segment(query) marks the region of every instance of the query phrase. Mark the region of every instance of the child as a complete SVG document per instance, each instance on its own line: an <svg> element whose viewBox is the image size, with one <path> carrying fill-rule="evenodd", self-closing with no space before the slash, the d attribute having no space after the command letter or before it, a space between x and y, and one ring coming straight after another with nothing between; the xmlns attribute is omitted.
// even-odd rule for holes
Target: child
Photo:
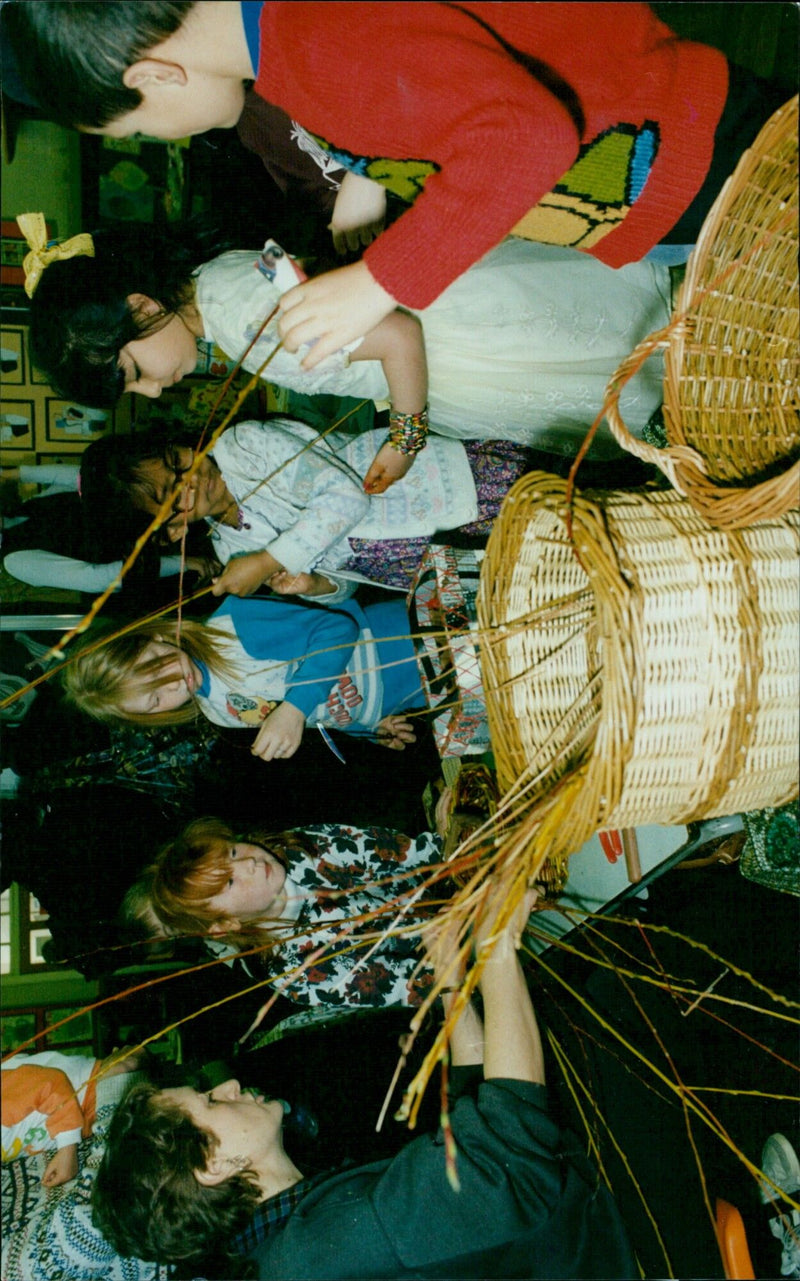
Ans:
<svg viewBox="0 0 800 1281"><path fill-rule="evenodd" d="M363 829L325 824L294 832L238 834L219 819L205 818L193 821L175 841L165 847L126 897L122 913L152 936L199 934L208 936L211 950L226 956L261 946L263 950L245 958L245 966L254 977L264 969L289 979L277 978L276 991L307 1006L379 1006L420 1004L430 983L430 969L420 968L419 925L429 917L417 901L427 872L441 862L441 838L425 831L414 839L380 828ZM365 957L375 941L402 913L402 924L413 929L381 939L375 954ZM301 972L298 968L321 948L310 967ZM351 929L347 922L360 918Z"/></svg>
<svg viewBox="0 0 800 1281"><path fill-rule="evenodd" d="M78 1143L91 1133L95 1115L95 1085L99 1075L107 1076L135 1071L139 1056L132 1054L120 1059L117 1053L104 1060L46 1051L30 1055L16 1054L2 1062L2 1162L56 1148L45 1168L41 1182L48 1187L55 1187L74 1179L78 1172Z"/></svg>
<svg viewBox="0 0 800 1281"><path fill-rule="evenodd" d="M305 725L318 726L328 742L327 727L351 733L374 734L380 743L397 751L416 740L411 724L401 712L424 706L404 604L398 599L362 607L350 600L334 611L272 598L245 600L228 597L207 623L163 619L145 623L102 644L85 647L64 665L63 680L69 701L103 722L127 721L153 727L190 721L200 712L215 724L245 729L259 728L251 752L267 761L291 757L300 745Z"/></svg>
<svg viewBox="0 0 800 1281"><path fill-rule="evenodd" d="M301 365L302 354L279 349L276 317L245 358L244 367L255 373L272 354L261 376L293 391L386 400L412 418L410 425L396 415L389 439L367 474L366 492L382 492L391 479L387 467L397 476L413 455L396 453L424 443L424 431L416 421L427 400L432 432L462 439L501 439L573 456L603 402L607 380L643 337L667 323L671 309L669 268L651 263L634 263L615 272L575 250L510 239L496 247L416 316L397 310L361 344L350 344L309 373ZM272 240L263 251L232 251L208 261L185 235L141 238L121 228L94 237L94 258L79 256L47 265L31 301L32 357L55 388L86 403L109 405L126 389L155 397L194 367L197 340L204 336L236 360L297 278L297 264ZM641 431L662 400L663 360L650 360L622 392L621 413L634 431ZM620 454L607 427L593 444L592 457Z"/></svg>
<svg viewBox="0 0 800 1281"><path fill-rule="evenodd" d="M22 505L20 516L3 524L3 569L13 577L34 587L53 587L97 594L107 589L121 571L123 559L111 559L114 551L118 557L125 548L126 539L119 511L115 512L113 521L95 522L91 532L87 527L86 505L80 502L80 467L68 464L24 465L14 468L3 468L2 478L16 484L40 483L48 486L44 493ZM197 555L177 556L158 556L154 545L137 562L132 577L128 576L117 590L143 587L155 577L168 578L184 572L197 574L201 583L221 568L208 554L208 547L197 548ZM138 518L138 530L128 529L127 548L131 548L144 523ZM173 600L177 591L171 589Z"/></svg>
<svg viewBox="0 0 800 1281"><path fill-rule="evenodd" d="M215 582L214 594L248 595L265 582L282 594L324 595L325 605L337 604L355 590L356 581L364 580L407 591L426 546L437 530L459 527L461 533L485 538L510 485L526 469L528 451L507 442L460 442L434 437L411 473L380 498L365 496L359 479L381 433L376 430L351 436L337 431L322 438L306 424L276 416L266 422L244 422L225 431L194 473L183 483L195 457L185 432L176 436L159 430L97 443L87 453L83 474L83 493L87 514L123 513L133 507L154 516L173 492L176 512L165 528L170 540L181 538L188 522L208 521L218 558L227 566Z"/></svg>
<svg viewBox="0 0 800 1281"><path fill-rule="evenodd" d="M423 309L460 274L512 231L536 240L579 247L614 267L637 260L669 235L691 244L719 188L774 107L747 78L734 76L721 52L675 36L644 3L428 3L301 4L272 1L261 6L257 49L243 7L224 3L71 5L39 1L4 6L5 30L26 86L62 121L118 138L137 132L168 138L237 124L246 83L297 121L341 164L403 196L410 208L367 248L363 260L293 289L285 298L281 333L290 352L316 338L307 369L373 328L398 305Z"/></svg>

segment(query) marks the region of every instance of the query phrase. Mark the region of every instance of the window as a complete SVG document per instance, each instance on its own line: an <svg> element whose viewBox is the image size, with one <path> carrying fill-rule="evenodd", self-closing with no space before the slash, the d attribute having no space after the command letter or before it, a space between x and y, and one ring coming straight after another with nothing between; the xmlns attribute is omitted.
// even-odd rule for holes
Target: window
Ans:
<svg viewBox="0 0 800 1281"><path fill-rule="evenodd" d="M48 917L35 897L18 885L12 885L0 898L0 974L5 975L31 974L64 968L48 962L44 954L44 949L51 936L47 923Z"/></svg>

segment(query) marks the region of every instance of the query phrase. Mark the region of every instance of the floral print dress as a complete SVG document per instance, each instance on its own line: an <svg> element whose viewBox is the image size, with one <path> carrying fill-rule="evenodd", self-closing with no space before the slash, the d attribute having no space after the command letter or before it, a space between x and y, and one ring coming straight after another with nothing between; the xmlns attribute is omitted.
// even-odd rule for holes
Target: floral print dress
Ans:
<svg viewBox="0 0 800 1281"><path fill-rule="evenodd" d="M366 829L328 824L303 829L303 835L314 847L313 855L296 848L286 849L288 903L278 945L263 956L263 962L275 976L275 988L288 998L307 1006L378 1008L420 1004L432 983L432 969L421 960L419 925L436 912L438 905L424 899L426 875L442 862L441 838L426 831L413 839L380 826ZM381 937L390 926L401 928L410 924L413 930ZM252 957L247 965L254 970Z"/></svg>

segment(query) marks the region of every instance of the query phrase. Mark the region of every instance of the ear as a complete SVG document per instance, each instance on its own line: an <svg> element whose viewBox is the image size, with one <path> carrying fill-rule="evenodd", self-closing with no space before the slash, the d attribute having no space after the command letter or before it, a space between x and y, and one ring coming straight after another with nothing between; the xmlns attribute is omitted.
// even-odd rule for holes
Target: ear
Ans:
<svg viewBox="0 0 800 1281"><path fill-rule="evenodd" d="M187 82L187 75L185 69L179 64L152 58L144 58L128 66L123 73L122 80L126 88L141 90L156 85L177 85L183 87Z"/></svg>
<svg viewBox="0 0 800 1281"><path fill-rule="evenodd" d="M145 319L162 313L163 309L160 303L146 295L139 293L133 293L126 296L126 301L135 318L140 319Z"/></svg>
<svg viewBox="0 0 800 1281"><path fill-rule="evenodd" d="M223 918L211 924L208 928L207 933L213 937L217 937L242 930L241 922L236 918Z"/></svg>
<svg viewBox="0 0 800 1281"><path fill-rule="evenodd" d="M196 1180L201 1186L212 1187L219 1185L231 1177L232 1170L231 1163L215 1156L211 1156L208 1161L206 1167L202 1169L194 1169L193 1173Z"/></svg>

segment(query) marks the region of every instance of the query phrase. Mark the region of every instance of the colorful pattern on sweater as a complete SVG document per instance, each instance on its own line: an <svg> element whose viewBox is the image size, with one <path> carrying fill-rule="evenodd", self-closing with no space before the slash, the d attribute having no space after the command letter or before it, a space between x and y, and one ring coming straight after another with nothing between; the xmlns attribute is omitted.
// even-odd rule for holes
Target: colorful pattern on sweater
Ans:
<svg viewBox="0 0 800 1281"><path fill-rule="evenodd" d="M641 128L624 122L608 129L581 147L578 158L550 193L546 194L513 228L511 234L537 242L584 249L590 248L621 223L645 187L658 151L660 136L657 123L648 120ZM350 171L378 183L407 204L412 204L424 188L427 178L439 168L434 162L414 159L368 158L337 148L318 135L308 135L317 149Z"/></svg>
<svg viewBox="0 0 800 1281"><path fill-rule="evenodd" d="M119 1256L92 1224L91 1199L93 1184L104 1150L103 1135L113 1114L114 1103L104 1102L98 1106L94 1133L79 1145L79 1177L54 1188L45 1188L40 1181L48 1158L45 1154L23 1158L2 1166L3 1240L3 1281L167 1281L168 1267ZM125 1077L119 1076L100 1083L106 1095L115 1099L123 1093Z"/></svg>

